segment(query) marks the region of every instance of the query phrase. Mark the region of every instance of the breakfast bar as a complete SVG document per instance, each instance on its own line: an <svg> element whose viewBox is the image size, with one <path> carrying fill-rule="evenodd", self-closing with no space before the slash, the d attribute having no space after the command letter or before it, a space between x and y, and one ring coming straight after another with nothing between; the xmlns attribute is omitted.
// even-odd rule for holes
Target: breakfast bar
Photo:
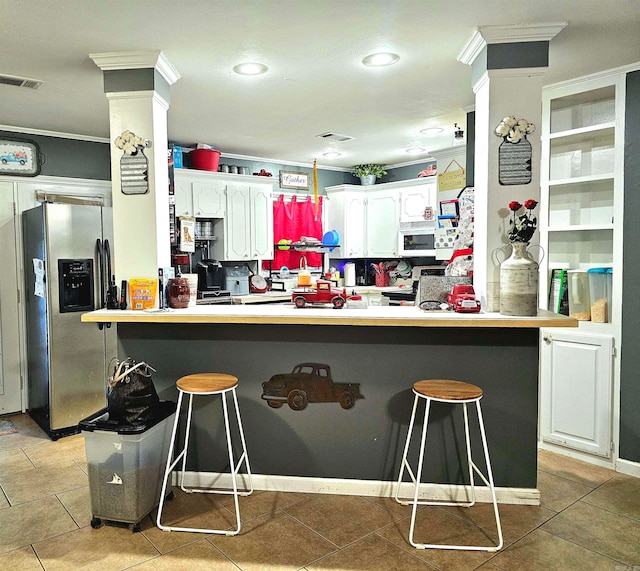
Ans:
<svg viewBox="0 0 640 571"><path fill-rule="evenodd" d="M447 311L423 311L415 307L373 306L364 309L296 308L291 304L248 305L198 306L184 309L138 311L98 310L81 316L87 327L108 323L118 327L119 357L131 356L157 369L153 378L161 398L176 400L175 380L195 372L225 372L239 377L238 395L255 484L260 489L382 495L388 495L398 473L413 400L412 383L431 378L463 380L480 386L484 392L482 408L499 500L504 503L539 503L536 478L537 457L539 328L544 327L577 327L576 320L541 310L536 317L511 317L492 313L464 314ZM449 405L434 403L431 416L425 477L429 482L464 482L464 469L460 469L459 458L464 456L464 439L461 420ZM354 402L334 398L314 399L313 388L302 406L270 403L265 397L263 383L276 375L290 375L300 364L313 365L340 392L346 384L357 385L360 396ZM203 470L224 472L225 450L213 454L221 427L218 407L203 405L207 412L198 414L192 440L194 464Z"/></svg>

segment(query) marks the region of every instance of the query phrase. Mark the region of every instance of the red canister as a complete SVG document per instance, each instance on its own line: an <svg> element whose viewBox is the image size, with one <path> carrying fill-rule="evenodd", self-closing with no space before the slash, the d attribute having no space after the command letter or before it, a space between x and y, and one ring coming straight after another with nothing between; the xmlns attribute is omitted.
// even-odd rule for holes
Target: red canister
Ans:
<svg viewBox="0 0 640 571"><path fill-rule="evenodd" d="M188 307L190 298L190 289L188 280L185 278L174 278L169 280L167 288L167 295L169 307L177 309Z"/></svg>

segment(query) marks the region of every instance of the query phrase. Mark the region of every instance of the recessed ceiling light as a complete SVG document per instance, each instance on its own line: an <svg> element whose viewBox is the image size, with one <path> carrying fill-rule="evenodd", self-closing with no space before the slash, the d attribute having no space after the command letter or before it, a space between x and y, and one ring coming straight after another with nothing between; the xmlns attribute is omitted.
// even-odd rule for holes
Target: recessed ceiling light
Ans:
<svg viewBox="0 0 640 571"><path fill-rule="evenodd" d="M330 151L323 153L323 155L326 158L330 159L334 159L339 157L342 156L342 153L335 151Z"/></svg>
<svg viewBox="0 0 640 571"><path fill-rule="evenodd" d="M380 52L382 53L377 53L366 56L362 61L364 65L372 67L379 67L391 65L395 63L399 60L399 56L397 54L389 52Z"/></svg>
<svg viewBox="0 0 640 571"><path fill-rule="evenodd" d="M444 129L439 127L431 127L420 130L420 133L426 135L433 135L441 133L445 130Z"/></svg>
<svg viewBox="0 0 640 571"><path fill-rule="evenodd" d="M266 73L268 71L268 67L264 64L253 62L239 64L233 67L233 71L238 74L243 75L258 75Z"/></svg>
<svg viewBox="0 0 640 571"><path fill-rule="evenodd" d="M427 149L420 147L411 147L406 149L406 153L411 154L418 154L425 153Z"/></svg>

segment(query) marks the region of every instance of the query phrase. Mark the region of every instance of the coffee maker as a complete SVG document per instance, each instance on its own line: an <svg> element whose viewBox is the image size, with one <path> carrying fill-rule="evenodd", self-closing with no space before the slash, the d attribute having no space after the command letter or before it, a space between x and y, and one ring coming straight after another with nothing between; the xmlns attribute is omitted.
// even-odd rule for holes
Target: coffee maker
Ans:
<svg viewBox="0 0 640 571"><path fill-rule="evenodd" d="M196 264L198 279L198 298L206 297L207 292L219 291L224 289L225 285L225 273L224 268L220 262L216 260L206 259Z"/></svg>

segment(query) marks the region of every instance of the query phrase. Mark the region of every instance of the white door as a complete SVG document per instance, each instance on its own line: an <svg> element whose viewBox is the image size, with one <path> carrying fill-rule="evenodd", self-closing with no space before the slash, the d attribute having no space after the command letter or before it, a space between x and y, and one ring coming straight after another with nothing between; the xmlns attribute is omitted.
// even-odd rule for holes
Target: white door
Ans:
<svg viewBox="0 0 640 571"><path fill-rule="evenodd" d="M195 181L192 183L193 201L193 212L196 217L213 218L224 218L226 211L226 183L223 181L215 181L207 182Z"/></svg>
<svg viewBox="0 0 640 571"><path fill-rule="evenodd" d="M2 270L0 274L0 415L22 411L22 397L20 367L20 340L18 306L18 283L16 258L18 250L16 242L16 228L14 212L14 199L13 182L0 182L0 245L0 266Z"/></svg>
<svg viewBox="0 0 640 571"><path fill-rule="evenodd" d="M227 215L225 219L225 259L233 261L250 260L250 189L248 185L234 184L229 184L227 187Z"/></svg>
<svg viewBox="0 0 640 571"><path fill-rule="evenodd" d="M541 436L543 441L606 457L611 455L613 356L613 337L546 329L541 330Z"/></svg>
<svg viewBox="0 0 640 571"><path fill-rule="evenodd" d="M250 202L251 232L251 255L252 259L270 260L274 258L273 215L272 185L251 186L250 191L251 204Z"/></svg>
<svg viewBox="0 0 640 571"><path fill-rule="evenodd" d="M366 219L366 248L368 256L379 257L394 257L398 255L399 209L399 197L396 191L373 192L367 196Z"/></svg>
<svg viewBox="0 0 640 571"><path fill-rule="evenodd" d="M435 200L435 182L427 184L400 190L401 199L400 214L400 222L423 222L425 219L425 209L429 206L433 208L434 221L437 216Z"/></svg>

